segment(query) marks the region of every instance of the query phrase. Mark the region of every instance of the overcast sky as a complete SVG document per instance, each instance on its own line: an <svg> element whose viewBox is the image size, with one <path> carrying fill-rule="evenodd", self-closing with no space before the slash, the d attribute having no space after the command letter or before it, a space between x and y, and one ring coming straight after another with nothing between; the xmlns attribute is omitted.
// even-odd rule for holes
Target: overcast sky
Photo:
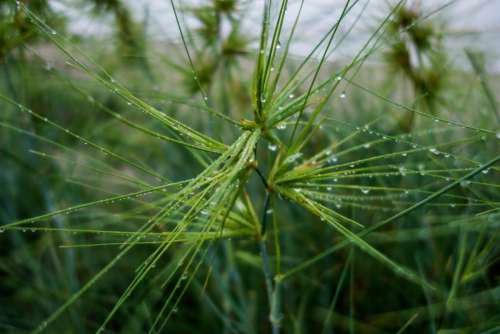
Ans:
<svg viewBox="0 0 500 334"><path fill-rule="evenodd" d="M500 74L500 0L416 0L408 2L414 4L419 3L424 13L432 13L448 4L445 8L432 15L429 19L445 24L451 33L449 40L452 43L449 51L459 59L462 55L465 46L481 49L489 54L489 67L496 72ZM305 0L299 27L292 52L299 54L306 54L317 42L322 35L338 17L346 0ZM341 28L347 30L360 14L358 22L336 56L348 58L353 53L362 45L376 25L389 11L388 3L396 3L392 0L360 0ZM153 41L161 42L166 40L179 41L179 34L171 8L170 0L125 0L138 20L143 20L147 17L149 38ZM110 33L109 25L100 24L96 19L92 19L80 9L76 10L70 6L59 6L57 8L62 8L73 17L71 21L71 29L78 33L82 32L104 36ZM260 27L263 0L254 1L244 0L248 4L243 7L245 31L251 36L258 36ZM290 0L288 9L290 25L298 8L300 0ZM175 0L180 5L205 3L209 1L193 0ZM280 1L274 1L277 5Z"/></svg>

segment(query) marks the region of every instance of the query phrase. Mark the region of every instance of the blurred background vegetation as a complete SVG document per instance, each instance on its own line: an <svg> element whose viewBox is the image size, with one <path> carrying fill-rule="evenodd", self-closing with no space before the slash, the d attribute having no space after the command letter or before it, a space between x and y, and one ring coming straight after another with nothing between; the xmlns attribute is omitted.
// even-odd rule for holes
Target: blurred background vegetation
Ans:
<svg viewBox="0 0 500 334"><path fill-rule="evenodd" d="M124 236L103 231L135 232L153 214L161 193L53 216L40 223L6 229L1 226L79 204L143 189L161 179L179 181L194 177L204 166L193 152L133 128L138 125L156 133L163 131L161 125L76 68L41 30L20 7L26 6L72 47L81 51L145 102L219 141L231 144L241 130L205 111L212 109L237 121L252 118L252 86L261 30L260 21L251 21L263 4L242 0L211 0L176 4L181 37L172 11L167 14L177 36L157 42L149 22L164 19L135 3L117 0L50 1L46 0L0 1L0 94L5 97L0 103L0 333L22 333L32 331L115 257ZM469 37L487 34L491 45L465 48L454 42L466 33L450 30L447 21L434 17L453 8L459 0L441 7L429 7L408 0L390 17L385 34L369 59L349 80L340 80L340 91L328 104L320 130L301 153L305 162L330 144L336 153L325 164L356 164L365 158L383 156L367 169L339 174L330 205L342 214L368 226L395 214L498 155L500 144L499 76L491 67L500 35L490 32L467 32ZM282 273L281 332L286 333L496 333L500 332L500 285L499 266L500 180L498 163L386 228L365 237L373 246L446 290L440 297L397 276L353 246L328 255L324 253L343 239L313 215L283 199L276 198L269 219L280 228L271 230L268 239L279 238ZM251 231L215 242L162 333L271 333L268 304L257 243ZM51 333L95 333L155 245L140 245L107 273L43 332ZM176 282L163 286L164 272L143 281L106 327L105 333L147 333ZM363 40L397 3L384 4L365 21L350 13L352 23L343 25L341 36ZM347 51L339 58L335 50L317 75L323 80L342 70L350 56ZM268 211L260 180L254 174L248 185L259 216ZM176 244L161 261L166 273L189 251L190 242ZM272 142L261 142L259 165L266 174L270 170L276 148ZM290 78L305 57L298 48L292 53L283 66L284 76ZM156 173L144 173L94 147L88 140ZM294 119L278 124L275 136L285 139L293 128ZM342 8L342 3L326 7L331 26ZM325 32L316 32L304 38L312 50ZM290 99L307 93L306 81L290 93ZM74 26L74 11L86 17L87 25ZM294 21L299 2L289 4L288 21ZM24 105L41 117L21 111L8 100ZM306 63L306 71L317 70L319 58ZM304 17L303 30L312 25L315 17ZM278 251L270 243L271 263ZM363 33L352 33L350 28L361 25ZM366 1L353 2L362 10Z"/></svg>

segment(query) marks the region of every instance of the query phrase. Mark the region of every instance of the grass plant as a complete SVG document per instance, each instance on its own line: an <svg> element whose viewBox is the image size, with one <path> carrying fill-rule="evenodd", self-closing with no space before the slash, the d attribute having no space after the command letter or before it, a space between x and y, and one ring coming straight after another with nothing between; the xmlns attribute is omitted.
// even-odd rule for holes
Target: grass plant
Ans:
<svg viewBox="0 0 500 334"><path fill-rule="evenodd" d="M196 6L169 0L179 39L167 53L151 45L122 1L91 1L97 10L113 10L121 44L129 48L106 50L87 48L99 44L90 37L82 42L59 30L27 1L12 1L0 8L10 15L24 18L45 43L24 41L15 48L23 57L10 53L11 61L1 65L11 73L0 85L1 191L0 331L12 333L358 333L494 333L499 330L500 289L498 273L500 124L495 82L477 50L460 50L472 69L463 69L450 62L443 41L448 36L433 25L434 11L418 11L407 1L392 2L347 62L333 61L366 8L364 0L345 0L327 16L328 26L315 35L306 56L292 53L302 28L307 1L262 1L212 0ZM256 6L261 10L259 29L254 35L246 33L245 15ZM119 57L115 64L105 60L115 51L139 60L134 65ZM56 60L47 68L47 43ZM386 63L377 67L367 61L378 57Z"/></svg>

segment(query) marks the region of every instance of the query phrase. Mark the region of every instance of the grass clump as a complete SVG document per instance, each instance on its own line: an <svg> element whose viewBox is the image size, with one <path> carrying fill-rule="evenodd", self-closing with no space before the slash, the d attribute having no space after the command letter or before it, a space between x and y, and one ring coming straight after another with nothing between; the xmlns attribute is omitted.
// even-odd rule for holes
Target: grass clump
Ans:
<svg viewBox="0 0 500 334"><path fill-rule="evenodd" d="M182 333L189 332L260 333L333 332L366 333L453 332L490 333L498 329L498 278L495 272L498 259L498 134L496 99L480 56L468 50L474 73L450 68L451 75L469 80L479 77L473 87L454 86L437 74L433 58L437 33L426 18L403 2L395 2L347 62L332 62L351 30L347 19L362 7L360 1L345 1L330 17L328 28L318 34L305 57L294 56L294 44L300 33L306 2L263 2L258 35L243 34L248 3L237 1L210 1L198 6L181 5L172 0L170 9L180 37L174 48L179 54L158 55L161 50L144 48L136 56L145 66L132 69L114 65L112 73L99 58L109 55L90 54L77 42L54 30L46 20L22 2L18 10L67 62L43 72L54 87L44 105L33 104L31 97L12 94L27 81L22 75L2 84L0 99L6 112L1 121L2 141L8 144L2 177L6 184L1 230L5 249L0 273L4 278L2 286L14 307L2 309L0 325L10 332ZM31 61L18 60L19 67L37 73L47 57L42 48L25 46ZM385 76L365 61L378 53L405 77ZM412 102L387 93L400 81L412 81L411 89L398 91ZM100 9L127 11L123 2L96 2ZM40 301L29 317L19 317L19 311L35 300ZM481 93L459 106L457 100L464 90ZM20 205L24 186L32 188L27 206ZM15 282L20 272L29 273L28 284L21 286ZM469 106L489 107L482 115L471 115ZM66 113L70 110L83 120L77 124ZM421 61L416 65L410 60L413 51Z"/></svg>

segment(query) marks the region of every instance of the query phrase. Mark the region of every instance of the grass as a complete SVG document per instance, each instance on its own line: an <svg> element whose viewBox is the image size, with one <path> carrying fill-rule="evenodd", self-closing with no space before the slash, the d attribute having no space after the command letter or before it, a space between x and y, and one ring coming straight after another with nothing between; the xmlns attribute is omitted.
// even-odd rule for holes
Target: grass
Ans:
<svg viewBox="0 0 500 334"><path fill-rule="evenodd" d="M494 80L477 50L460 50L472 70L457 67L447 57L446 31L433 22L434 15L451 7L453 2L437 10L416 10L413 3L393 2L347 62L332 62L367 8L363 1L347 0L328 17L329 26L314 36L310 52L299 58L292 50L302 28L307 2L264 1L258 35L245 34L245 14L255 3L230 0L214 0L196 6L170 1L170 7L180 40L166 53L147 42L147 30L135 22L124 2L89 2L93 12L111 11L115 18L117 47L110 50L95 49L99 42L88 36L79 39L51 25L53 14L24 2L11 2L0 8L5 16L20 18L37 34L0 54L4 75L0 90L2 154L2 243L0 327L4 332L61 333L181 333L192 332L241 333L422 333L494 333L499 327L498 236L498 160L499 118ZM47 67L47 52L56 53L53 66ZM21 29L7 20L3 24L10 29ZM383 62L374 66L367 61L379 58Z"/></svg>

